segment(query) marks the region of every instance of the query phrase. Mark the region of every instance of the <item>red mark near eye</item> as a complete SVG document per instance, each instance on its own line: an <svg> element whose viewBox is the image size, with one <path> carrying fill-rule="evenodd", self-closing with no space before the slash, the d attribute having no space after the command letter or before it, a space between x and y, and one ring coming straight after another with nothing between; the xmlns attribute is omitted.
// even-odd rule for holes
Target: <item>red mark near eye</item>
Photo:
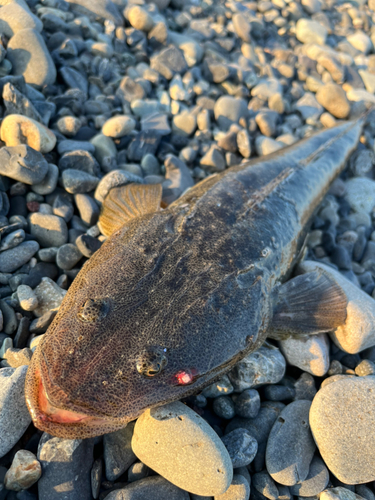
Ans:
<svg viewBox="0 0 375 500"><path fill-rule="evenodd" d="M187 385L191 384L194 380L194 378L198 373L196 369L192 368L193 369L183 370L178 372L174 377L174 383L177 385Z"/></svg>

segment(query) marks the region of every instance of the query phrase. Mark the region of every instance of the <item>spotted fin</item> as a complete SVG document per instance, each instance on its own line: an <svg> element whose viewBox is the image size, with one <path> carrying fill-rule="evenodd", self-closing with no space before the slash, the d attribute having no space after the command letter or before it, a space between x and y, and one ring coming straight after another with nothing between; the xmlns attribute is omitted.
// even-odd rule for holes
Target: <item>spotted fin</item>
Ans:
<svg viewBox="0 0 375 500"><path fill-rule="evenodd" d="M279 288L274 303L273 317L269 330L268 337L278 340L283 340L291 336L300 338L309 335L316 334L333 330L346 321L347 297L340 287L322 270L319 270L300 275L288 281Z"/></svg>
<svg viewBox="0 0 375 500"><path fill-rule="evenodd" d="M161 198L162 194L162 188L161 184L140 184L132 183L124 186L116 187L111 190L103 202L98 224L100 230L105 236L109 236L123 225L136 217L155 212L160 209Z"/></svg>

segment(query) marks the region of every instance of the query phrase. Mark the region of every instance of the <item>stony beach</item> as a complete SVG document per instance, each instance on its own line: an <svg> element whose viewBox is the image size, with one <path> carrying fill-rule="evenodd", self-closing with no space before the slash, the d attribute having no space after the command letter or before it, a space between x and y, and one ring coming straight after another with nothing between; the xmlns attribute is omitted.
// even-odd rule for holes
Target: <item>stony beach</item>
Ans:
<svg viewBox="0 0 375 500"><path fill-rule="evenodd" d="M55 316L70 285L81 268L106 239L97 225L101 205L111 188L131 183L162 184L164 208L174 201L189 187L213 174L247 160L272 153L343 120L355 120L375 103L375 1L289 0L150 0L0 0L0 117L0 500L267 500L375 500L375 112L369 113L359 144L342 175L333 184L314 219L298 273L323 268L344 291L348 300L347 322L332 333L268 343L241 361L224 377L195 396L144 413L120 431L87 440L68 440L42 433L33 426L24 399L25 375L34 351Z"/></svg>

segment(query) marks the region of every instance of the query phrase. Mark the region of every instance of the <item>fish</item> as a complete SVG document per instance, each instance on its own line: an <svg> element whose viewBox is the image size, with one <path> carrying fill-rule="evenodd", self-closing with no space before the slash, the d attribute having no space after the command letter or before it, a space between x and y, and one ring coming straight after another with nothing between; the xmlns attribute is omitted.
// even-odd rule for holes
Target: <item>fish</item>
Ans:
<svg viewBox="0 0 375 500"><path fill-rule="evenodd" d="M241 359L260 347L268 337L278 339L290 335L299 337L332 330L346 321L346 295L321 270L294 277L292 272L301 255L312 218L333 181L343 169L350 154L357 146L365 119L361 118L323 131L270 155L254 159L209 177L192 187L165 209L160 209L161 185L130 184L112 189L104 201L99 223L102 232L109 236L102 246L84 265L70 287L54 320L33 354L27 373L25 390L27 406L36 427L54 436L73 439L93 437L123 428L147 409L196 394L226 373Z"/></svg>

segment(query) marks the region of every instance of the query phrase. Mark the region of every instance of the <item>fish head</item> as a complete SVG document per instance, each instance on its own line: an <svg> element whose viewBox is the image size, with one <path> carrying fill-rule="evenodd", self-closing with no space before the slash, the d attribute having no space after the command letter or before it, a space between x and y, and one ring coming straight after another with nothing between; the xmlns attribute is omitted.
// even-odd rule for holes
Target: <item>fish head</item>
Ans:
<svg viewBox="0 0 375 500"><path fill-rule="evenodd" d="M111 236L85 264L69 289L54 320L34 353L26 378L26 402L36 427L55 436L66 438L87 438L117 430L136 418L146 409L180 399L198 391L230 369L234 362L259 345L262 328L266 326L267 310L260 305L266 302L262 280L255 276L239 277L219 263L197 258L202 249L187 244L190 235L180 235L178 220L165 213L160 213L121 229Z"/></svg>

